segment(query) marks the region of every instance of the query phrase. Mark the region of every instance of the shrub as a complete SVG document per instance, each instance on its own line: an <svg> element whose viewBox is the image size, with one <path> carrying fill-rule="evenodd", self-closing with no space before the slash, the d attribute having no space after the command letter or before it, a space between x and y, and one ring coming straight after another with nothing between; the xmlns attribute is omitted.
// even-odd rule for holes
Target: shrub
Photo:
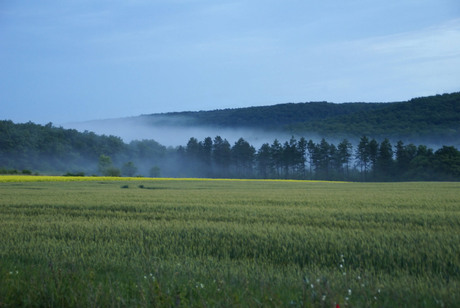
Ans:
<svg viewBox="0 0 460 308"><path fill-rule="evenodd" d="M115 167L110 167L106 169L105 168L103 175L105 176L116 177L120 177L121 175L121 170Z"/></svg>
<svg viewBox="0 0 460 308"><path fill-rule="evenodd" d="M68 172L63 176L74 176L81 177L85 176L85 173L83 172L79 172L71 173L73 172Z"/></svg>

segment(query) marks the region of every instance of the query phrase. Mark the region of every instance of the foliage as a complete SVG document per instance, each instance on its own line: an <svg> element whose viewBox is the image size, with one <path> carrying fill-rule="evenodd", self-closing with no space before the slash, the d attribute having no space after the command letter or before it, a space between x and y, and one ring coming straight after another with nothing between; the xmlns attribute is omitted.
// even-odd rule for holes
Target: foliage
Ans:
<svg viewBox="0 0 460 308"><path fill-rule="evenodd" d="M73 177L78 176L83 177L85 176L84 172L78 172L74 173L68 172L63 176L71 176Z"/></svg>
<svg viewBox="0 0 460 308"><path fill-rule="evenodd" d="M317 119L299 124L294 124L290 126L293 132L315 132L324 137L331 137L344 136L354 139L364 135L380 139L387 138L391 140L405 139L438 145L447 144L460 144L460 92L440 95L427 97L415 98L410 101L380 104L375 104L375 109L361 110L324 119Z"/></svg>
<svg viewBox="0 0 460 308"><path fill-rule="evenodd" d="M435 151L423 145L417 146L410 144L405 146L402 140L398 142L395 151L390 141L386 137L382 142L362 136L354 154L352 145L346 138L337 145L327 142L324 138L318 143L302 138L298 140L293 137L282 145L277 139L271 144L263 144L257 152L248 142L241 138L232 146L224 139L217 135L208 156L199 155L204 151L202 147L203 142L199 142L196 138L191 138L181 156L183 175L205 177L310 179L333 180L389 181L412 180L460 180L460 151L451 146L445 146Z"/></svg>
<svg viewBox="0 0 460 308"><path fill-rule="evenodd" d="M47 172L53 171L66 172L83 172L87 173L94 172L99 157L102 155L113 157L121 153L125 150L126 146L120 138L113 136L99 136L91 132L86 131L82 133L75 130L54 127L51 123L43 126L30 122L22 124L15 124L11 121L0 121L0 166L7 168L23 170L21 169L37 170ZM83 166L85 170L81 170Z"/></svg>
<svg viewBox="0 0 460 308"><path fill-rule="evenodd" d="M135 165L132 161L125 163L122 168L121 173L125 176L131 177L134 176L137 171L137 167Z"/></svg>
<svg viewBox="0 0 460 308"><path fill-rule="evenodd" d="M255 107L193 112L178 112L158 115L142 116L156 123L161 122L166 122L170 125L190 125L217 126L235 128L255 128L267 131L283 131L299 135L312 134L327 138L347 138L351 140L358 140L363 134L379 140L386 138L393 141L400 139L410 140L416 142L433 144L439 146L446 144L453 144L460 145L460 92L447 94L416 98L404 102L382 103L349 103L337 104L324 102L294 103Z"/></svg>
<svg viewBox="0 0 460 308"><path fill-rule="evenodd" d="M2 174L15 173L31 174L34 169L43 172L57 172L71 175L98 174L108 176L133 176L137 173L153 177L165 176L184 177L311 179L336 180L392 181L399 180L460 180L460 153L454 146L444 146L434 150L424 145L405 144L399 140L394 148L386 137L382 142L362 136L355 149L347 139L342 140L337 146L324 139L317 143L302 137L298 140L293 136L289 141L281 142L275 139L272 144L264 144L257 150L242 137L232 145L224 138L217 136L213 139L207 137L201 142L192 136L185 147L167 148L152 140L133 141L127 145L115 137L98 136L92 133L79 133L75 131L56 128L51 125L41 126L30 123L24 124L14 124L8 121L0 122L5 130L0 132L4 139L0 140L5 144L9 139L5 135L15 135L14 142L8 147L0 148L0 163L4 164L0 170ZM46 147L46 158L42 156ZM60 149L67 149L63 153Z"/></svg>
<svg viewBox="0 0 460 308"><path fill-rule="evenodd" d="M460 247L457 242L460 232L459 183L341 183L290 181L182 180L136 179L136 186L121 178L59 177L54 180L75 180L79 182L1 182L0 216L2 221L0 228L0 300L3 306L57 306L64 307L101 306L166 307L177 306L252 307L256 306L331 307L339 306L368 307L454 307L460 300L458 291L460 280ZM22 176L16 178L40 179L45 177Z"/></svg>

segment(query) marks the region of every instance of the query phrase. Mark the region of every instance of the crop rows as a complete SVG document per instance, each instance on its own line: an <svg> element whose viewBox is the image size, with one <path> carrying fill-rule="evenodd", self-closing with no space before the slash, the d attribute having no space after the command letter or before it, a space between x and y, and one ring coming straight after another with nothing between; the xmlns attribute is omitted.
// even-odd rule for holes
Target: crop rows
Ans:
<svg viewBox="0 0 460 308"><path fill-rule="evenodd" d="M9 306L204 306L326 306L452 306L460 301L460 183L426 183L370 184L321 182L164 180L109 181L100 178L97 182L6 182L0 184L0 259L0 303Z"/></svg>

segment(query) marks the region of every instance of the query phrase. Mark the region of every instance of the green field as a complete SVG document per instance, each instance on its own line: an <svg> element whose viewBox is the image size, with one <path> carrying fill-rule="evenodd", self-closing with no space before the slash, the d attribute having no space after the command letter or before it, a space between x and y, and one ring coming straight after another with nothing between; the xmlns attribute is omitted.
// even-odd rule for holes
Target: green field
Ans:
<svg viewBox="0 0 460 308"><path fill-rule="evenodd" d="M287 181L179 180L160 180L135 179L124 181L92 178L92 181L20 182L0 182L0 307L36 306L45 307L124 307L187 306L206 307L337 307L454 307L460 304L460 183L343 183Z"/></svg>

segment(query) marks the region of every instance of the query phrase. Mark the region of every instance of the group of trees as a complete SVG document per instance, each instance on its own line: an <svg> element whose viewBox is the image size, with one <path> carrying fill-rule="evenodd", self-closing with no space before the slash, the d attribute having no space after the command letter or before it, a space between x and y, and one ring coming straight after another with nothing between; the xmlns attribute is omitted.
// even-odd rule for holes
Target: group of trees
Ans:
<svg viewBox="0 0 460 308"><path fill-rule="evenodd" d="M458 144L460 140L460 92L447 94L416 98L404 102L382 103L349 103L337 104L325 102L294 103L242 108L206 111L169 113L165 114L144 116L152 121L165 121L172 125L179 123L183 125L215 126L233 128L240 128L244 127L293 133L297 135L306 135L313 134L322 136L328 139L337 138L359 139L363 135L372 136L379 139L388 138L392 140L415 140L419 143L427 143L438 146L445 144Z"/></svg>
<svg viewBox="0 0 460 308"><path fill-rule="evenodd" d="M316 141L292 137L289 141L282 142L275 140L271 143L264 143L257 149L242 138L232 144L220 136L214 138L208 137L201 141L191 137L186 145L168 148L152 140L136 140L126 144L120 138L112 136L100 136L90 132L82 132L54 127L51 123L44 126L32 123L16 124L10 121L0 121L0 172L4 173L19 170L30 172L88 175L96 174L116 176L146 176L246 178L278 178L367 181L426 180L460 180L460 152L454 146L443 146L435 150L424 145L404 144L401 140L393 145L387 138L380 141L363 136L354 144L346 139L336 145L323 139Z"/></svg>
<svg viewBox="0 0 460 308"><path fill-rule="evenodd" d="M360 105L356 103L342 104L348 112L353 110L349 107L355 107L354 112L344 113L319 119L289 124L292 132L315 132L323 136L335 136L339 135L359 138L363 135L369 135L381 139L388 138L392 140L404 139L419 140L422 144L427 142L440 146L446 143L458 143L460 134L460 92L455 93L416 98L403 102L372 104L363 104L367 107L360 109L356 108ZM337 108L335 105L329 108Z"/></svg>
<svg viewBox="0 0 460 308"><path fill-rule="evenodd" d="M11 121L0 121L0 167L13 169L25 170L23 169L34 170L44 172L48 171L52 172L61 171L69 172L82 171L89 173L97 169L98 160L101 155L105 155L113 158L123 152L126 147L125 143L120 138L113 136L101 136L91 132L79 132L75 130L56 127L49 123L45 125L41 125L31 122L16 124Z"/></svg>
<svg viewBox="0 0 460 308"><path fill-rule="evenodd" d="M257 150L241 137L232 147L227 140L217 136L213 141L209 136L202 141L192 137L184 148L180 146L177 150L182 171L187 176L231 177L246 178L277 178L374 181L413 180L460 180L460 152L454 146L444 146L436 151L424 145L416 146L412 144L405 145L401 140L394 146L385 138L380 144L377 140L362 136L357 145L353 146L346 138L337 145L328 142L324 139L318 142L307 140L303 137L298 140L293 137L288 141L282 143L275 139L272 144L265 143Z"/></svg>

